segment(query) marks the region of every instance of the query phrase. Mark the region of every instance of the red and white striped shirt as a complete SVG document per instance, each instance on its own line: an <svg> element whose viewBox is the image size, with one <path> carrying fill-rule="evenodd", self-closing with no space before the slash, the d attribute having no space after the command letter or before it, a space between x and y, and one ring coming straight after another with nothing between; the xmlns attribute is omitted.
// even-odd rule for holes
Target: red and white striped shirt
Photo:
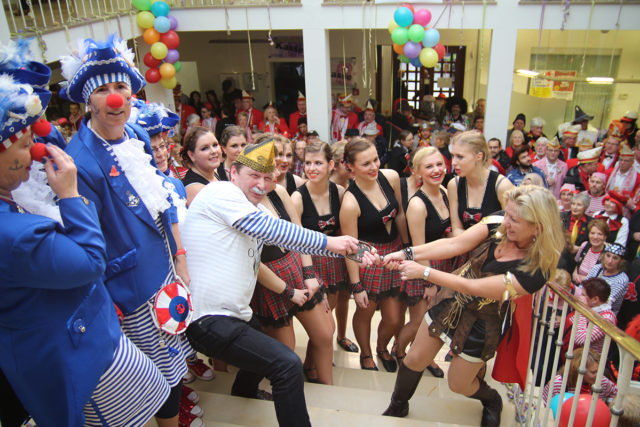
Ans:
<svg viewBox="0 0 640 427"><path fill-rule="evenodd" d="M574 348L579 348L584 347L587 337L588 319L584 316L580 316L578 323L574 344ZM590 350L601 353L605 336L605 332L596 325L594 323L590 341ZM614 325L618 324L616 316L613 312L609 303L606 303L596 307L592 307L592 310L599 314L605 320ZM567 323L568 327L572 326L575 312L573 312L567 316Z"/></svg>
<svg viewBox="0 0 640 427"><path fill-rule="evenodd" d="M606 402L609 402L613 400L617 394L617 385L606 377L602 377L601 385L602 387L602 391L599 395L600 399ZM549 394L549 389L552 388L551 398L556 395L560 394L562 389L562 375L557 375L552 381L545 385L542 397L545 404L548 402ZM591 387L583 383L581 393L591 393ZM574 393L575 389L568 386L566 392Z"/></svg>

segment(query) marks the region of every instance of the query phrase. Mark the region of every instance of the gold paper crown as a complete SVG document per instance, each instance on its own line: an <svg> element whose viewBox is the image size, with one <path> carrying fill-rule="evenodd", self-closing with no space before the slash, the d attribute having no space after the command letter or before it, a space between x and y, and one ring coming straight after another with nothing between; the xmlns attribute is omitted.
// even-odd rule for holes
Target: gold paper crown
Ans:
<svg viewBox="0 0 640 427"><path fill-rule="evenodd" d="M270 173L274 171L275 165L275 157L274 138L269 138L259 144L251 145L247 145L239 155L236 161L257 171L263 173Z"/></svg>
<svg viewBox="0 0 640 427"><path fill-rule="evenodd" d="M304 94L300 91L298 91L298 95L297 99L300 100L306 100L306 98Z"/></svg>
<svg viewBox="0 0 640 427"><path fill-rule="evenodd" d="M621 150L620 148L619 156L621 157L632 158L634 157L634 153L633 151L626 142L623 142Z"/></svg>
<svg viewBox="0 0 640 427"><path fill-rule="evenodd" d="M561 147L557 137L555 137L551 139L553 140L548 141L547 146L549 148L556 149L560 149Z"/></svg>
<svg viewBox="0 0 640 427"><path fill-rule="evenodd" d="M367 102L366 106L365 111L369 110L371 111L375 111L370 101L367 101Z"/></svg>

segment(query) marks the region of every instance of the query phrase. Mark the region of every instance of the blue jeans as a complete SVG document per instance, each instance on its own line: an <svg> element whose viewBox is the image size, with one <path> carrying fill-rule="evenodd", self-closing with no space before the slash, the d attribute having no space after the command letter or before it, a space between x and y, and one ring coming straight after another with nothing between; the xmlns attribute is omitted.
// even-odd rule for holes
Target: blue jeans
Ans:
<svg viewBox="0 0 640 427"><path fill-rule="evenodd" d="M302 364L298 356L286 346L261 332L259 324L254 317L249 323L233 317L216 315L218 316L204 316L191 323L186 333L191 345L196 351L240 368L231 391L234 396L255 397L260 380L265 376L271 382L276 414L280 426L311 426L305 403Z"/></svg>

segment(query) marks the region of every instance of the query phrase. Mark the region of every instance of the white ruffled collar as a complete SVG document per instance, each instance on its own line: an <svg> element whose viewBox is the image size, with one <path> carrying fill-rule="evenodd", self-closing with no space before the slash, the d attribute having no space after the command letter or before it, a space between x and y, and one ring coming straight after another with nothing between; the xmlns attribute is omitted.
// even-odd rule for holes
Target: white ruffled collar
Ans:
<svg viewBox="0 0 640 427"><path fill-rule="evenodd" d="M59 207L56 203L56 195L48 184L48 180L42 162L32 162L29 178L26 182L21 183L19 187L12 191L12 197L15 202L29 213L44 216L52 219L63 225L60 212Z"/></svg>

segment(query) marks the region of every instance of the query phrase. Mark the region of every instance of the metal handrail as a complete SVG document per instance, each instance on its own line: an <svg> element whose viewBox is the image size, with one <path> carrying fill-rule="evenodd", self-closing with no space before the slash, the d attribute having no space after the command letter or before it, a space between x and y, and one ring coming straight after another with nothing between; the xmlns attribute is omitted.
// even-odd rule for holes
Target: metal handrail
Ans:
<svg viewBox="0 0 640 427"><path fill-rule="evenodd" d="M603 319L602 317L586 306L576 298L563 287L553 282L548 282L547 285L558 295L568 302L570 306L591 322L600 328L609 336L621 347L631 354L636 360L640 360L640 342L627 334L612 324Z"/></svg>

